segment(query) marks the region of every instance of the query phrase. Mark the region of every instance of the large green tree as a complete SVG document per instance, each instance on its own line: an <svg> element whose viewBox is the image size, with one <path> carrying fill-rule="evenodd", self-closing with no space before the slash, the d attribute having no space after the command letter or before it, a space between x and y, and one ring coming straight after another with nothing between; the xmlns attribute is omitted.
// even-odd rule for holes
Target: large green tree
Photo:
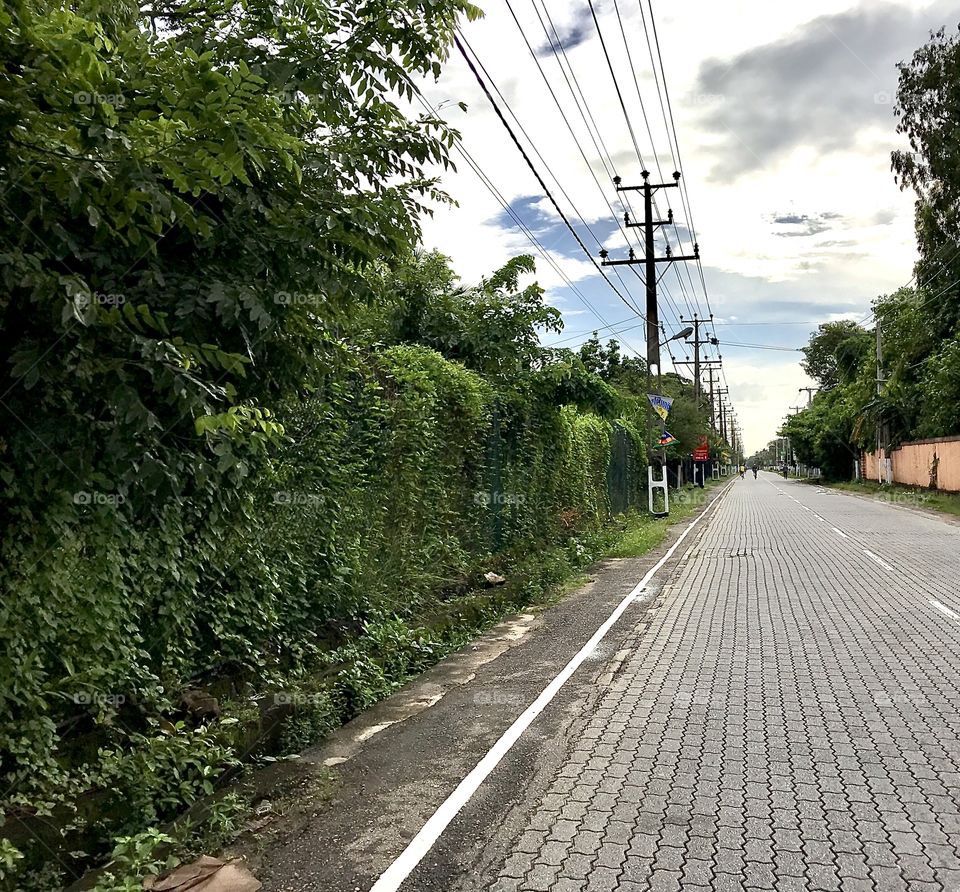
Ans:
<svg viewBox="0 0 960 892"><path fill-rule="evenodd" d="M355 304L374 299L365 271L412 249L425 205L444 198L426 169L445 162L453 135L436 119L408 115L418 79L438 73L459 15L478 12L463 0L300 0L162 0L144 7L129 0L63 3L14 0L0 9L0 340L0 521L4 530L0 552L0 767L12 807L43 808L54 797L106 779L70 775L56 750L60 731L111 712L91 691L136 696L141 711L168 697L181 679L225 665L259 665L277 650L276 578L257 537L243 535L258 520L246 478L285 435L276 410L297 395L323 387L336 367L340 323Z"/></svg>
<svg viewBox="0 0 960 892"><path fill-rule="evenodd" d="M893 152L892 165L903 188L912 188L916 194L916 231L920 256L916 270L919 284L936 298L934 322L937 331L943 338L955 332L960 321L960 31L950 34L941 28L901 66L895 111L898 118L898 131L908 137L910 149Z"/></svg>

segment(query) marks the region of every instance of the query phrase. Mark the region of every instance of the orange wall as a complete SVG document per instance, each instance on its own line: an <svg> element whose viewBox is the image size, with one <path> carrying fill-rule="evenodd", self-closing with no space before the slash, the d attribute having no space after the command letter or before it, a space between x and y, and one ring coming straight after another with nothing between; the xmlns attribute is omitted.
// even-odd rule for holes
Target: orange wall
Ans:
<svg viewBox="0 0 960 892"><path fill-rule="evenodd" d="M935 457L938 459L937 472L937 488L946 491L960 492L960 437L954 437L920 441L905 444L890 453L892 462L894 482L924 488L930 487L931 479L931 470ZM874 480L878 480L878 461L875 453L867 453L864 457L864 478Z"/></svg>

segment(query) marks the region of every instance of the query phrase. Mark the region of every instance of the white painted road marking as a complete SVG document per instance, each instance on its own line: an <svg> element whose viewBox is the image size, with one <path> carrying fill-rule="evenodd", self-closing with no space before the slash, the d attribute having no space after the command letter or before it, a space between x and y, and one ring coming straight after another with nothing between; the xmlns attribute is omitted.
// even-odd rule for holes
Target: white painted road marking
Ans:
<svg viewBox="0 0 960 892"><path fill-rule="evenodd" d="M836 527L831 527L833 531L843 538L848 540L850 537L845 533Z"/></svg>
<svg viewBox="0 0 960 892"><path fill-rule="evenodd" d="M960 620L960 614L958 614L940 602L934 599L929 599L929 604L948 617L954 620Z"/></svg>
<svg viewBox="0 0 960 892"><path fill-rule="evenodd" d="M481 760L434 813L404 850L376 882L369 892L395 892L426 855L443 832L501 760L535 719L549 704L566 682L595 649L620 617L670 558L692 530L718 504L729 489L729 482L712 505L689 524L677 540L619 604L591 638L521 715L513 723Z"/></svg>
<svg viewBox="0 0 960 892"><path fill-rule="evenodd" d="M867 549L863 549L864 553L876 563L888 571L895 572L895 568L871 551Z"/></svg>

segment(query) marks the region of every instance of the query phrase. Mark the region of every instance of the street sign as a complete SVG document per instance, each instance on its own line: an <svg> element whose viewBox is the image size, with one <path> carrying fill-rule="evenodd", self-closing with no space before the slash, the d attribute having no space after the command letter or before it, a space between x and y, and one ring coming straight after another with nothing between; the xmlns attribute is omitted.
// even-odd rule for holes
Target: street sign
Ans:
<svg viewBox="0 0 960 892"><path fill-rule="evenodd" d="M694 461L700 462L709 461L709 444L706 436L701 436L697 446L693 452L693 457Z"/></svg>

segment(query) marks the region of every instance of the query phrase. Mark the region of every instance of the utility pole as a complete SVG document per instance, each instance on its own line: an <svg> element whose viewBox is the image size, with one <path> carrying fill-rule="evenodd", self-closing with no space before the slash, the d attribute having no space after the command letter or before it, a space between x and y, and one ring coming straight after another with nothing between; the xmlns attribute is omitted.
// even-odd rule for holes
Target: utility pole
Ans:
<svg viewBox="0 0 960 892"><path fill-rule="evenodd" d="M641 227L644 231L645 256L642 260L635 257L632 247L627 259L611 260L605 248L600 250L601 264L607 266L645 264L647 357L648 368L660 367L659 354L659 318L657 296L657 264L699 259L699 246L695 243L693 255L673 255L670 246L666 245L665 256L656 257L654 236L657 228L674 224L673 213L670 209L666 220L653 220L653 196L659 189L674 188L679 186L680 172L673 173L674 182L653 184L649 181L650 173L644 169L641 174L644 181L642 186L623 186L620 176L615 176L613 181L617 192L639 191L643 193L644 207L644 221L632 222L628 212L624 216L625 225L629 228Z"/></svg>
<svg viewBox="0 0 960 892"><path fill-rule="evenodd" d="M643 192L644 218L642 222L632 222L628 211L624 215L624 225L629 228L642 227L644 235L644 255L642 259L636 257L631 246L627 259L611 260L606 249L600 248L601 266L634 265L642 263L645 269L647 360L648 374L648 390L652 382L652 369L656 366L658 378L661 374L660 361L660 333L657 294L657 264L699 259L699 245L695 243L693 255L674 255L668 242L663 257L655 256L655 229L672 225L674 221L672 209L668 209L667 220L653 220L653 196L659 189L678 188L681 175L678 171L673 172L673 183L650 183L650 172L644 169L641 173L643 180L642 186L624 186L619 176L614 176L613 181L617 192ZM652 408L647 406L647 437L648 449L651 445ZM653 488L652 465L651 461L648 466L651 506ZM666 491L666 472L664 467L662 483L657 484Z"/></svg>
<svg viewBox="0 0 960 892"><path fill-rule="evenodd" d="M717 399L717 416L719 424L719 432L722 439L727 442L726 416L724 402L724 396L729 392L729 388L717 388L715 392Z"/></svg>
<svg viewBox="0 0 960 892"><path fill-rule="evenodd" d="M808 407L812 402L812 400L814 393L818 392L819 388L815 387L802 387L798 388L798 392L805 392L808 394L807 405Z"/></svg>
<svg viewBox="0 0 960 892"><path fill-rule="evenodd" d="M718 339L712 336L702 339L700 337L700 326L713 322L713 314L710 314L709 319L702 319L695 313L692 320L681 317L681 323L692 323L694 330L694 335L692 343L694 350L694 397L695 403L699 408L701 395L701 373L700 350L701 345L718 345Z"/></svg>
<svg viewBox="0 0 960 892"><path fill-rule="evenodd" d="M709 370L711 377L711 388L713 387L712 376L714 370L719 369L722 365L722 356L715 359L700 359L697 356L694 361L687 360L674 362L678 366L694 366L694 387L695 403L699 408L702 403L702 385L700 381L700 377L705 369ZM700 320L701 324L705 320Z"/></svg>
<svg viewBox="0 0 960 892"><path fill-rule="evenodd" d="M882 367L882 336L879 318L875 325L876 335L876 384L877 406L878 410L876 436L877 444L876 453L877 457L878 483L885 483L884 469L881 463L882 435L882 415L879 401L882 394L882 386L884 382ZM886 456L884 451L884 466L886 463Z"/></svg>
<svg viewBox="0 0 960 892"><path fill-rule="evenodd" d="M796 406L791 406L793 407L789 407L791 411L794 415L799 414L802 412L804 407Z"/></svg>
<svg viewBox="0 0 960 892"><path fill-rule="evenodd" d="M717 432L718 426L718 422L715 410L715 389L714 374L715 370L712 366L708 368L709 384L710 414L710 423L713 430Z"/></svg>

